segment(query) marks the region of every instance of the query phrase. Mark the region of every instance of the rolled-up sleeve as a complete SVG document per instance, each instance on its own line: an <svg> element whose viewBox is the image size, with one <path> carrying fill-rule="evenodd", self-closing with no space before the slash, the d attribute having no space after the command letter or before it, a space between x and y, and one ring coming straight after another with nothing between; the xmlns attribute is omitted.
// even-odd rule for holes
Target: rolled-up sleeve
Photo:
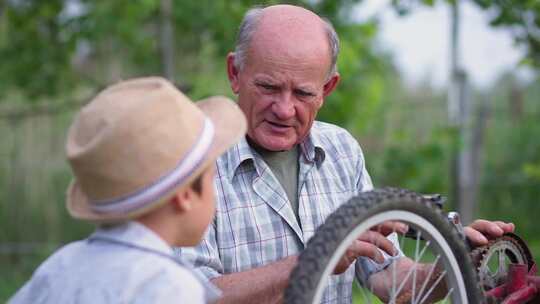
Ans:
<svg viewBox="0 0 540 304"><path fill-rule="evenodd" d="M200 244L194 247L175 247L174 250L175 255L183 262L193 267L193 270L208 280L215 278L223 274L223 266L220 259L216 237L216 231L214 223L207 230Z"/></svg>

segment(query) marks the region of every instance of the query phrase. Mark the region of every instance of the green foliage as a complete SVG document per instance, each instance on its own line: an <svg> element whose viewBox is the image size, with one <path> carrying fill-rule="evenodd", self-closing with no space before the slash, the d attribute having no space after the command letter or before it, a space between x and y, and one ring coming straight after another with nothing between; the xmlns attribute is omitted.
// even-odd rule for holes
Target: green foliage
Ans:
<svg viewBox="0 0 540 304"><path fill-rule="evenodd" d="M360 25L341 26L338 30L341 38L341 50L338 67L341 77L338 89L327 98L324 106L319 113L318 119L341 125L358 134L365 128L370 119L382 105L382 94L385 82L392 70L387 58L381 53L374 49L372 45L377 31L377 26L374 22Z"/></svg>
<svg viewBox="0 0 540 304"><path fill-rule="evenodd" d="M381 185L389 185L413 189L420 192L427 193L447 193L449 188L448 174L446 170L440 169L450 165L451 155L450 156L452 140L455 132L452 130L440 129L442 130L433 130L429 140L425 143L415 144L409 142L413 136L409 135L408 136L402 135L407 142L397 140L389 145L384 151L382 155L382 164L379 165L384 171L380 173L377 177Z"/></svg>
<svg viewBox="0 0 540 304"><path fill-rule="evenodd" d="M530 178L531 180L540 181L540 163L525 163L523 166L523 172L527 178Z"/></svg>
<svg viewBox="0 0 540 304"><path fill-rule="evenodd" d="M113 81L139 75L162 74L160 42L160 29L163 19L159 0L121 0L117 1L63 0L47 1L6 1L0 14L0 57L15 59L3 62L0 68L0 101L12 91L23 92L27 101L36 102L44 97L71 96L76 86L102 87ZM204 0L200 1L173 1L172 22L175 30L176 80L184 87L200 86L191 80L200 74L199 65L207 62L218 67L224 60L226 53L232 50L238 25L246 10L261 2L248 0L226 1ZM339 26L349 24L351 7L356 1L349 0L312 2L305 0L288 2L310 8L334 21ZM194 60L207 43L211 43L213 49L203 61ZM275 4L282 1L266 1L266 4ZM205 82L206 87L212 88L212 82ZM224 73L219 71L213 75L220 76Z"/></svg>
<svg viewBox="0 0 540 304"><path fill-rule="evenodd" d="M435 4L435 0L412 0L414 1L406 0L392 0L392 4L397 13L402 16L408 14L419 6L422 5L432 6ZM448 0L446 1L450 2L453 0Z"/></svg>
<svg viewBox="0 0 540 304"><path fill-rule="evenodd" d="M487 151L482 181L482 189L481 212L484 216L491 217L502 215L509 220L516 221L518 232L528 240L537 240L540 233L540 228L535 222L530 220L531 215L540 214L540 205L538 201L540 194L540 152L540 129L537 91L540 86L540 82L536 82L523 89L525 93L524 106L524 111L516 115L509 109L519 100L506 93L515 81L507 76L502 78L494 91L493 108L493 113L488 125L489 132L486 144Z"/></svg>
<svg viewBox="0 0 540 304"><path fill-rule="evenodd" d="M29 102L36 102L36 97L55 93L70 87L76 82L77 78L70 70L71 55L75 47L75 39L69 29L68 22L59 17L63 8L63 1L59 0L50 1L9 1L2 10L3 14L0 33L0 58L4 58L0 68L0 94L13 90L26 90Z"/></svg>

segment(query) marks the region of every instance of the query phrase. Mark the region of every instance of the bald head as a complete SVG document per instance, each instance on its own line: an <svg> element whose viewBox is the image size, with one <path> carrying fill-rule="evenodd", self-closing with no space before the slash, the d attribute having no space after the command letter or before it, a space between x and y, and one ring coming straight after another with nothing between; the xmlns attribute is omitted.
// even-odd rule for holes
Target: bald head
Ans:
<svg viewBox="0 0 540 304"><path fill-rule="evenodd" d="M290 5L273 5L265 8L261 10L262 12L261 18L259 24L259 30L263 31L266 26L281 29L286 29L299 30L305 32L312 30L323 33L324 29L323 27L324 21L316 14L302 7Z"/></svg>
<svg viewBox="0 0 540 304"><path fill-rule="evenodd" d="M336 71L336 63L339 50L339 43L337 35L331 24L312 12L301 7L289 5L277 5L264 8L255 8L248 11L243 20L239 30L235 52L235 66L241 71L249 58L249 53L270 49L280 52L280 56L302 57L308 54L314 56L321 55L329 60L329 69L328 76L334 75Z"/></svg>

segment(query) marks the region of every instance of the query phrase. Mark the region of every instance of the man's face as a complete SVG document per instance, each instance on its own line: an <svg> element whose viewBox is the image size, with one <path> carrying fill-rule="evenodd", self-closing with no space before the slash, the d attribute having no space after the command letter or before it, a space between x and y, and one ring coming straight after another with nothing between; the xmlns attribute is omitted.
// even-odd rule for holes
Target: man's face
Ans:
<svg viewBox="0 0 540 304"><path fill-rule="evenodd" d="M238 104L246 116L248 123L248 129L247 133L251 140L263 148L273 151L289 150L307 136L318 111L322 105L324 97L331 91L337 82L338 76L333 77L327 82L327 76L330 65L330 59L327 52L315 51L299 56L297 52L288 48L285 52L279 48L257 45L253 43L247 59L242 70L237 70L230 66L234 60L233 56L229 54L229 75L233 91L238 94Z"/></svg>

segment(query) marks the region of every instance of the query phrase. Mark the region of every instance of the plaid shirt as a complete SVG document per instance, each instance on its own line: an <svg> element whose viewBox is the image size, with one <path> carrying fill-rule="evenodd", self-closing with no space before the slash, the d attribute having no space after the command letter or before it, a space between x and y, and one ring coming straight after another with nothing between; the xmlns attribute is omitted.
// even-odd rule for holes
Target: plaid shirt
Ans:
<svg viewBox="0 0 540 304"><path fill-rule="evenodd" d="M244 271L271 263L301 252L320 224L341 205L360 192L371 190L373 186L365 165L363 154L356 140L345 130L333 125L321 122L314 122L309 135L300 145L299 174L298 187L300 224L298 223L285 191L264 161L248 144L245 138L230 149L217 160L215 185L217 192L217 204L216 217L200 245L192 248L176 248L176 252L184 261L193 263L197 270L209 279L225 274ZM343 275L331 276L323 298L323 303L350 303L352 286L355 271L352 265ZM371 267L370 261L360 261L364 269ZM368 273L376 270L368 268Z"/></svg>

